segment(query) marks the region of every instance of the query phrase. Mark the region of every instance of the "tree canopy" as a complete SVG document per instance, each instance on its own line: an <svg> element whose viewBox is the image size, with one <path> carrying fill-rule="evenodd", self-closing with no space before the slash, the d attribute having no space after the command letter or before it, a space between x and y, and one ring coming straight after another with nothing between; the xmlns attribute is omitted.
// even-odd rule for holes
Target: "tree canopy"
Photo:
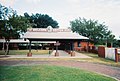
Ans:
<svg viewBox="0 0 120 81"><path fill-rule="evenodd" d="M3 7L5 6L0 5L0 11L1 9L0 14L0 32L1 30L0 36L4 37L6 39L10 39L11 37L14 38L18 38L20 34L26 31L29 26L29 20L26 18L22 16L18 16L16 12L16 11L11 8Z"/></svg>
<svg viewBox="0 0 120 81"><path fill-rule="evenodd" d="M84 18L80 18L76 19L72 21L70 21L71 28L73 32L79 33L79 34L87 37L93 40L95 44L103 44L107 42L108 43L109 42L110 43L114 41L114 37L115 37L109 29L108 31L108 27L105 25L103 24L105 23L98 23L98 21L96 20L92 20L90 19L88 20Z"/></svg>
<svg viewBox="0 0 120 81"><path fill-rule="evenodd" d="M7 20L13 15L17 14L16 11L9 7L9 8L4 6L0 4L0 20Z"/></svg>
<svg viewBox="0 0 120 81"><path fill-rule="evenodd" d="M31 17L28 13L24 13L24 16L29 19L30 23L31 23L33 28L48 28L46 27L50 26L54 28L58 28L59 27L57 21L53 20L52 17L48 16L50 15L44 14L38 14L40 13L32 14Z"/></svg>
<svg viewBox="0 0 120 81"><path fill-rule="evenodd" d="M7 46L6 50L8 55L9 42L11 38L19 38L20 36L20 34L24 33L27 29L29 26L29 20L26 18L22 16L18 16L16 12L16 11L11 8L6 8L8 7L2 6L0 3L0 37L4 38L6 42L6 48Z"/></svg>

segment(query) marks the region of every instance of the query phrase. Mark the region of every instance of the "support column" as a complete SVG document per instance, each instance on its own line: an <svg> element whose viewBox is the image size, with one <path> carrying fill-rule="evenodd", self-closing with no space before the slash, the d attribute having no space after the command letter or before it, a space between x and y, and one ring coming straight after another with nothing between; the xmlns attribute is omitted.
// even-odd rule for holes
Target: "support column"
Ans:
<svg viewBox="0 0 120 81"><path fill-rule="evenodd" d="M68 53L71 54L71 41L68 46L69 46L69 50Z"/></svg>
<svg viewBox="0 0 120 81"><path fill-rule="evenodd" d="M59 42L60 41L56 41L56 46L55 44L56 48L55 56L59 56L58 48Z"/></svg>
<svg viewBox="0 0 120 81"><path fill-rule="evenodd" d="M86 51L89 52L89 39L87 42L87 47Z"/></svg>
<svg viewBox="0 0 120 81"><path fill-rule="evenodd" d="M31 40L29 43L29 51L27 55L29 57L33 56L32 55L31 50Z"/></svg>
<svg viewBox="0 0 120 81"><path fill-rule="evenodd" d="M71 56L75 56L74 46L74 42L69 43L71 44Z"/></svg>

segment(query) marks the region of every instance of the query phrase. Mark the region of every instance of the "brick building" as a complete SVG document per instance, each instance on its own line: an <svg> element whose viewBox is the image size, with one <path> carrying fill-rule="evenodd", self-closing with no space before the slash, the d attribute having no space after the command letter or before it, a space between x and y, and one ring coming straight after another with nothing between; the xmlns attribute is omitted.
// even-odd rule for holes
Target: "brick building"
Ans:
<svg viewBox="0 0 120 81"><path fill-rule="evenodd" d="M23 37L26 39L27 39L31 42L28 44L30 45L29 50L30 55L31 53L31 45L32 41L57 41L55 42L57 43L53 44L55 48L57 47L56 53L58 49L61 50L68 50L73 52L75 50L81 50L85 49L83 50L88 50L88 46L93 46L93 44L89 43L89 38L82 36L76 33L74 33L70 30L72 29L64 29L52 28L54 29L47 27L49 28L29 28Z"/></svg>

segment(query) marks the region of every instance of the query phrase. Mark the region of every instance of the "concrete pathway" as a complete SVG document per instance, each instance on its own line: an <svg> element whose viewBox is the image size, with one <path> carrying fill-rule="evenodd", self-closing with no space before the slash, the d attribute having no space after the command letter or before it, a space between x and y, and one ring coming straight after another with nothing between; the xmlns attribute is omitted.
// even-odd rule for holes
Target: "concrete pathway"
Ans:
<svg viewBox="0 0 120 81"><path fill-rule="evenodd" d="M70 57L72 56L71 55L64 51L60 50L58 50L59 54L60 55L55 57L55 51L56 53L55 49L51 54L41 55L34 55L33 53L32 57L27 57L27 55L9 55L6 57L4 58L92 58L92 57L85 55L81 53L75 52L75 56ZM4 55L0 55L0 58L4 57L2 56Z"/></svg>
<svg viewBox="0 0 120 81"><path fill-rule="evenodd" d="M59 54L58 58L93 58L91 57L81 53L75 52L75 56L70 57L72 56L66 52L62 50L58 50ZM51 54L52 57L54 57L56 50L54 50Z"/></svg>

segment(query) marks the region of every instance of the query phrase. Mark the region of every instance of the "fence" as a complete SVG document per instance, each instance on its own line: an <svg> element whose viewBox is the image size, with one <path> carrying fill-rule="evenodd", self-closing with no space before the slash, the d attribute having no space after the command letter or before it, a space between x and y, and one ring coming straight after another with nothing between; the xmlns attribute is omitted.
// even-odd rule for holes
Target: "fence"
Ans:
<svg viewBox="0 0 120 81"><path fill-rule="evenodd" d="M98 54L99 57L106 58L113 60L116 62L120 61L120 49L113 48L109 48L102 46L97 47L93 46L91 48L89 45L88 52ZM79 49L77 48L74 50L81 51L86 51L85 48L86 50L85 46L84 48L81 49L80 47Z"/></svg>
<svg viewBox="0 0 120 81"><path fill-rule="evenodd" d="M111 59L115 61L115 48L105 48L105 58Z"/></svg>
<svg viewBox="0 0 120 81"><path fill-rule="evenodd" d="M108 48L101 46L99 47L98 48L98 56L103 58L107 58L115 61L116 62L120 61L120 54L118 50L120 49L112 48Z"/></svg>

